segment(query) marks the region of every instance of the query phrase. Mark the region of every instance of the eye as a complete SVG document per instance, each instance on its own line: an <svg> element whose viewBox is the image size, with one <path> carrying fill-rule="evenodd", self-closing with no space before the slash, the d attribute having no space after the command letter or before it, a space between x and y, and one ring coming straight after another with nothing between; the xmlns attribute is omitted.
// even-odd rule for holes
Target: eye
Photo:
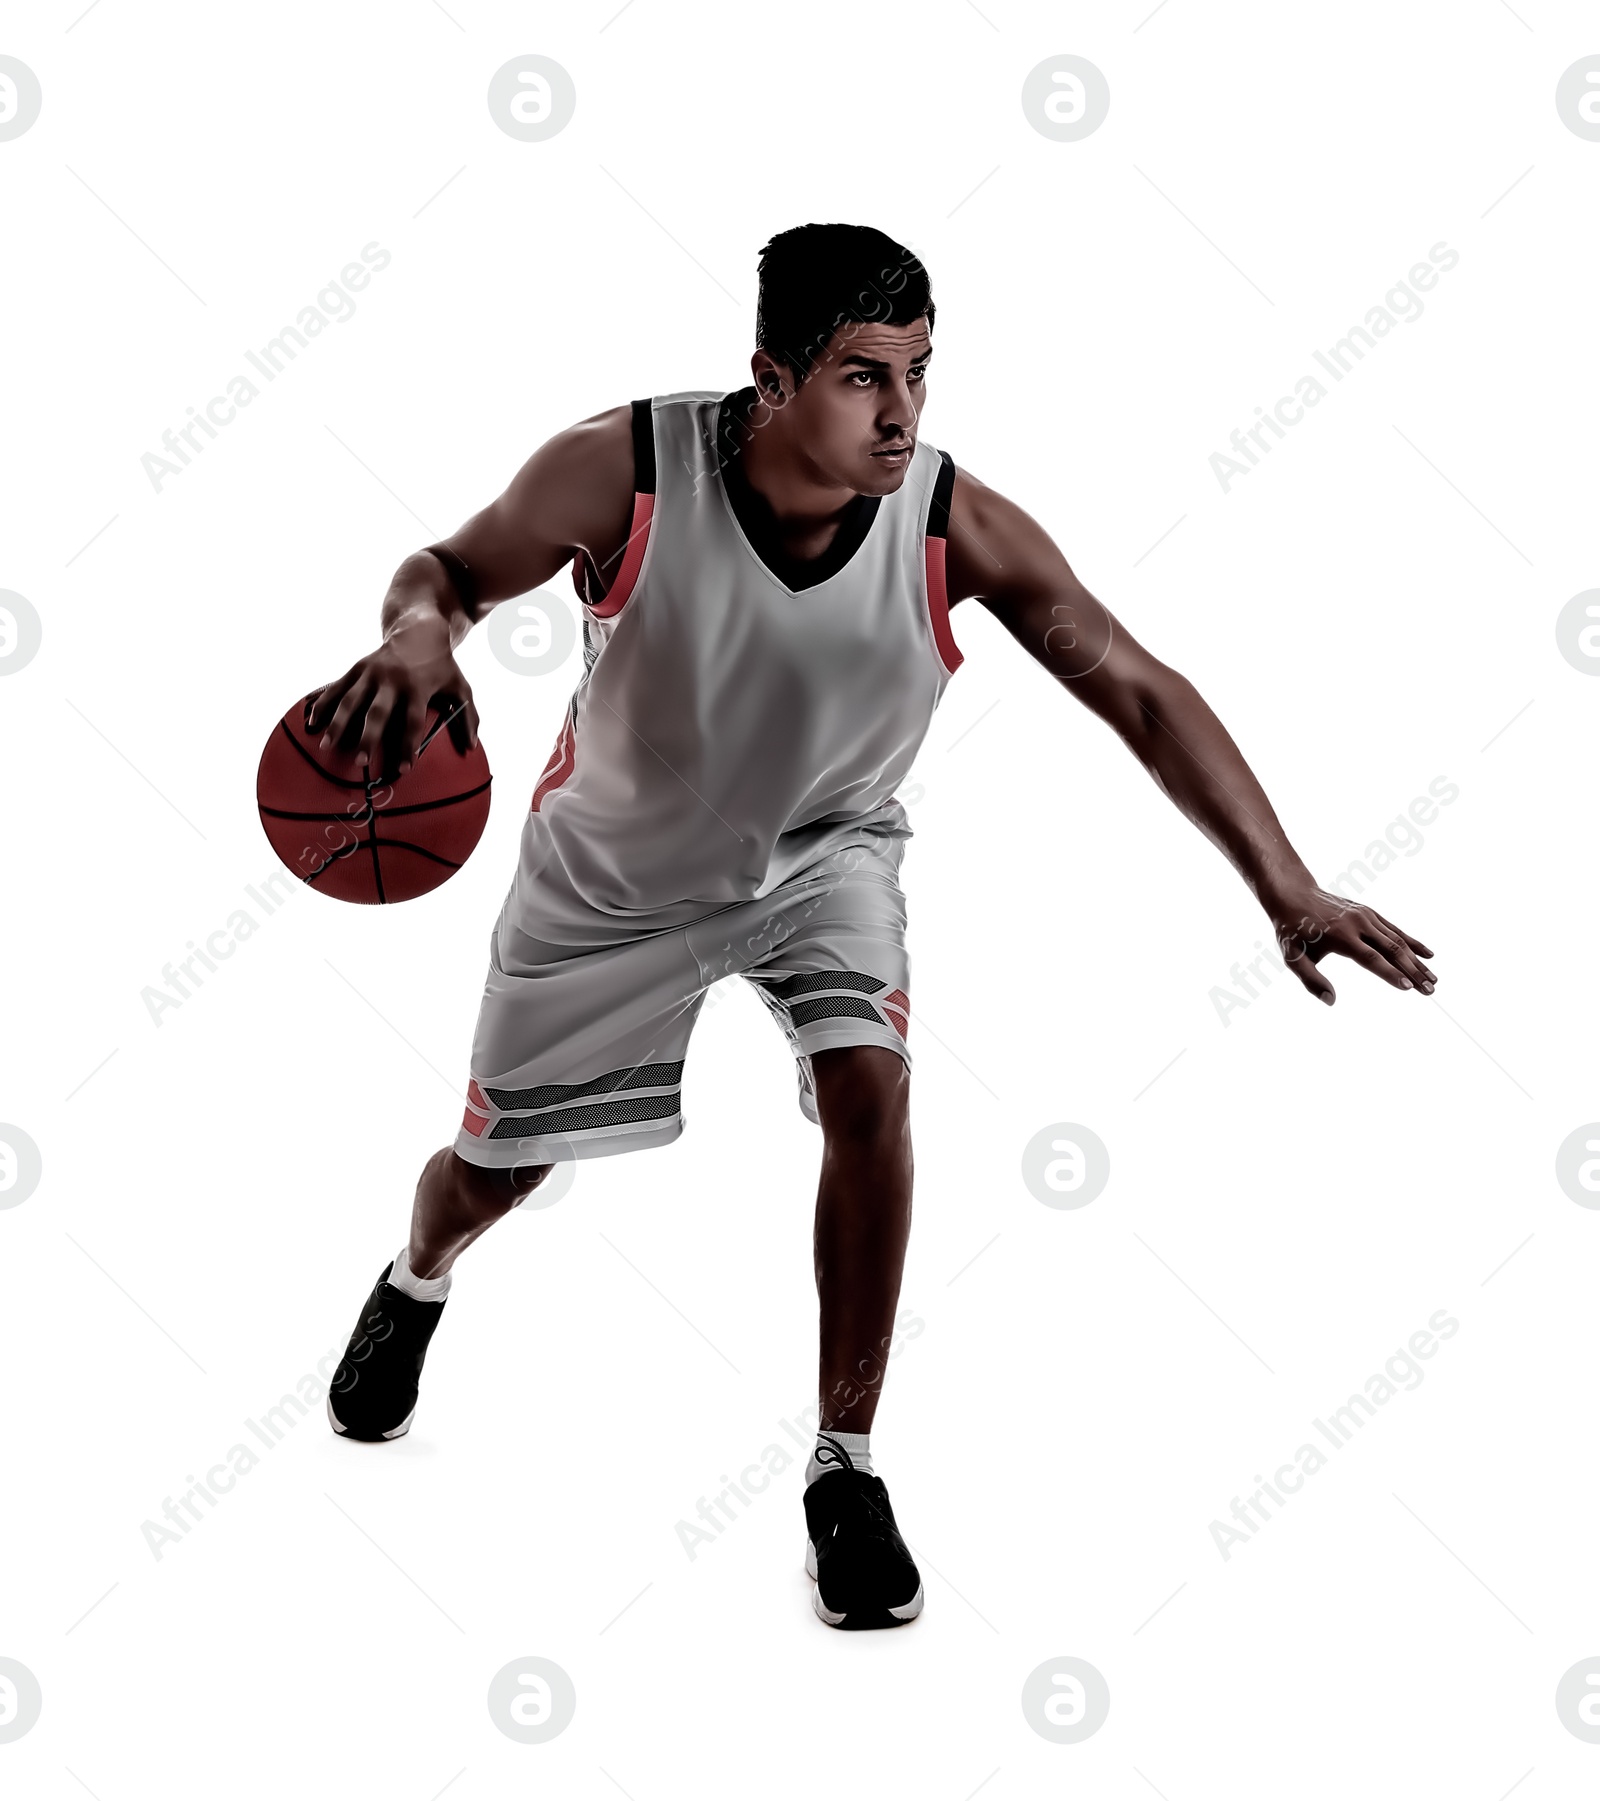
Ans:
<svg viewBox="0 0 1600 1801"><path fill-rule="evenodd" d="M926 366L917 366L908 372L908 380L915 382L920 382L925 378L926 372Z"/></svg>

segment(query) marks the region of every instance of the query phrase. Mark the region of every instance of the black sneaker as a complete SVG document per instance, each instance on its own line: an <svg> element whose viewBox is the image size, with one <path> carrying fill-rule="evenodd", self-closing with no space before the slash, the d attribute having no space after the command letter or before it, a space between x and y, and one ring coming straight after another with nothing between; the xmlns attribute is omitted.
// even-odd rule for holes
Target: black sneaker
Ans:
<svg viewBox="0 0 1600 1801"><path fill-rule="evenodd" d="M827 1625L848 1630L889 1628L911 1621L922 1611L924 1597L919 1573L897 1527L883 1479L855 1469L846 1451L838 1447L843 1466L815 1479L803 1493L808 1532L805 1570L815 1580L814 1611Z"/></svg>
<svg viewBox="0 0 1600 1801"><path fill-rule="evenodd" d="M389 1284L390 1261L365 1303L345 1354L334 1374L327 1402L328 1419L336 1433L363 1441L392 1440L408 1432L418 1399L418 1383L427 1349L446 1302L420 1302Z"/></svg>

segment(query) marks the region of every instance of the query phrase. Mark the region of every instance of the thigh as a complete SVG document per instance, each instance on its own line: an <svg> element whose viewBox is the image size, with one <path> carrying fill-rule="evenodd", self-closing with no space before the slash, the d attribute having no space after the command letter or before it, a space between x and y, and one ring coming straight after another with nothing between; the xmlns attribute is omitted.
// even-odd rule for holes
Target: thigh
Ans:
<svg viewBox="0 0 1600 1801"><path fill-rule="evenodd" d="M590 1158L665 1144L682 1133L681 1081L688 1041L704 998L702 977L680 931L661 932L583 952L562 947L546 962L531 956L529 941L519 935L514 959L504 956L504 920L491 937L490 966L474 1039L467 1106L454 1149L467 1162L490 1168Z"/></svg>
<svg viewBox="0 0 1600 1801"><path fill-rule="evenodd" d="M820 1051L871 1044L895 1051L909 1066L909 965L906 905L897 874L901 845L893 840L881 850L853 846L768 898L766 914L754 934L751 960L741 971L757 990L802 1064L802 1107L813 1117L805 1091L811 1087L809 1058Z"/></svg>

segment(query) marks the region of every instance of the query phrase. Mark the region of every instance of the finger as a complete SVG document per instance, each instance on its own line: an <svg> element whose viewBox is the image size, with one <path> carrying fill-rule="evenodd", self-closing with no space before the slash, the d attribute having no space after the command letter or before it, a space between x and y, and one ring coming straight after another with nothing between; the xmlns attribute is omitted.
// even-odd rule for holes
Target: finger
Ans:
<svg viewBox="0 0 1600 1801"><path fill-rule="evenodd" d="M1373 917L1391 933L1405 942L1411 951L1420 958L1431 959L1435 954L1429 947L1405 932L1389 919L1369 909Z"/></svg>
<svg viewBox="0 0 1600 1801"><path fill-rule="evenodd" d="M335 681L323 686L310 698L306 721L308 730L316 730L321 728L337 703L360 673L361 664L353 666Z"/></svg>
<svg viewBox="0 0 1600 1801"><path fill-rule="evenodd" d="M1352 941L1337 943L1332 947L1339 953L1347 956L1392 986L1402 989L1411 989L1414 985L1410 978L1402 973L1387 957L1361 937Z"/></svg>
<svg viewBox="0 0 1600 1801"><path fill-rule="evenodd" d="M384 734L395 706L395 691L386 684L378 689L369 705L357 752L367 765L369 779L378 780L382 772Z"/></svg>
<svg viewBox="0 0 1600 1801"><path fill-rule="evenodd" d="M1334 1005L1336 993L1330 981L1323 975L1309 951L1302 947L1292 954L1285 952L1285 967L1297 977L1308 992L1328 1005Z"/></svg>
<svg viewBox="0 0 1600 1801"><path fill-rule="evenodd" d="M353 681L346 691L327 723L320 741L320 747L342 746L353 723L358 720L365 709L375 685L371 678L363 675Z"/></svg>
<svg viewBox="0 0 1600 1801"><path fill-rule="evenodd" d="M1355 928L1359 937L1410 981L1412 985L1426 992L1430 991L1434 983L1433 973L1413 955L1401 935L1395 935L1374 923L1363 923ZM1369 920L1375 922L1378 917L1368 911Z"/></svg>
<svg viewBox="0 0 1600 1801"><path fill-rule="evenodd" d="M1409 940L1402 933L1388 938L1387 946L1379 941L1378 947L1412 982L1419 991L1425 994L1431 994L1438 981L1434 973L1411 949Z"/></svg>
<svg viewBox="0 0 1600 1801"><path fill-rule="evenodd" d="M407 772L411 765L410 743L415 715L418 709L415 697L403 686L397 686L393 692L392 707L384 735L383 746L384 751L382 773L385 781L392 781Z"/></svg>
<svg viewBox="0 0 1600 1801"><path fill-rule="evenodd" d="M1361 936L1406 977L1422 993L1431 994L1436 984L1434 972L1413 953L1405 934L1385 927L1363 927ZM1381 916L1370 914L1372 920L1379 920Z"/></svg>
<svg viewBox="0 0 1600 1801"><path fill-rule="evenodd" d="M428 708L413 695L405 698L406 721L404 730L396 735L400 758L399 765L401 774L409 771L414 764L428 731Z"/></svg>
<svg viewBox="0 0 1600 1801"><path fill-rule="evenodd" d="M464 681L457 687L441 691L434 696L433 704L440 710L440 723L445 726L458 753L463 754L476 742L476 710L469 690Z"/></svg>

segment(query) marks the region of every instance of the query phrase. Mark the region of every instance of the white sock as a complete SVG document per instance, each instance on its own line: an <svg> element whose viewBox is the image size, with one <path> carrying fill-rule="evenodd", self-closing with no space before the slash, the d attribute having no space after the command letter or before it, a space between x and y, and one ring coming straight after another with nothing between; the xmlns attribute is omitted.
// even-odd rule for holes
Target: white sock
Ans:
<svg viewBox="0 0 1600 1801"><path fill-rule="evenodd" d="M428 1279L420 1278L412 1273L408 1260L408 1245L397 1253L387 1280L389 1284L416 1300L426 1302L442 1302L447 1295L452 1282L449 1271L440 1277Z"/></svg>
<svg viewBox="0 0 1600 1801"><path fill-rule="evenodd" d="M868 1474L874 1474L870 1449L870 1434L819 1430L816 1444L806 1467L805 1478L807 1486L833 1469L851 1467ZM841 1446L849 1464L839 1454Z"/></svg>

